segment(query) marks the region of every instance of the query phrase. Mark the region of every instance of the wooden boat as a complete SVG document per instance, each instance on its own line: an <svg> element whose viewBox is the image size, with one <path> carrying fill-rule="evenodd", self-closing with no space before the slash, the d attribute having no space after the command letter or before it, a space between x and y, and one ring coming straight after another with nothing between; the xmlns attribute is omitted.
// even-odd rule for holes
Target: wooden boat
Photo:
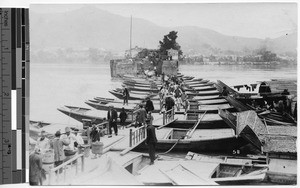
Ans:
<svg viewBox="0 0 300 188"><path fill-rule="evenodd" d="M147 185L168 185L167 182L171 181L173 185L214 185L212 182L222 185L250 185L257 182L261 182L265 178L267 169L266 167L256 167L245 165L224 164L220 163L210 163L202 162L198 161L186 160L175 161L170 158L169 160L159 160L155 161L155 165L146 166L140 170L137 177L142 182Z"/></svg>
<svg viewBox="0 0 300 188"><path fill-rule="evenodd" d="M84 122L81 120L86 119L88 119L97 124L102 123L104 120L104 118L97 116L96 113L90 113L92 112L91 109L78 107L69 106L65 106L65 107L58 108L57 110L74 119L80 122Z"/></svg>
<svg viewBox="0 0 300 188"><path fill-rule="evenodd" d="M230 96L227 96L226 99L229 103L241 112L244 111L253 110L257 112L259 117L268 125L272 126L273 125L279 125L292 126L296 126L297 124L297 123L293 117L286 113L280 113L268 110L263 110L257 109L249 105L246 105L243 103Z"/></svg>
<svg viewBox="0 0 300 188"><path fill-rule="evenodd" d="M41 121L34 121L30 120L29 124L30 122L30 125L39 127L40 128L50 125L52 123L48 123Z"/></svg>
<svg viewBox="0 0 300 188"><path fill-rule="evenodd" d="M191 88L196 87L201 87L212 86L215 84L211 82L206 82L208 83L193 83L191 84L185 83L185 85Z"/></svg>
<svg viewBox="0 0 300 188"><path fill-rule="evenodd" d="M184 84L188 85L193 84L191 85L196 84L206 84L210 82L209 80L187 80L189 81L184 81Z"/></svg>
<svg viewBox="0 0 300 188"><path fill-rule="evenodd" d="M150 92L154 93L158 93L159 91L159 89L155 88L157 89L153 89L149 87L150 88L144 87L135 86L132 86L128 87L128 88L130 92L135 91Z"/></svg>
<svg viewBox="0 0 300 188"><path fill-rule="evenodd" d="M200 86L202 87L193 87L190 89L185 89L185 91L190 91L194 92L201 91L205 91L216 90L216 88L212 86L202 86L204 87Z"/></svg>
<svg viewBox="0 0 300 188"><path fill-rule="evenodd" d="M149 84L145 83L141 83L135 82L124 81L123 84L127 86L131 87L135 86L148 88L153 87L157 88L162 86L162 84L152 83L147 83Z"/></svg>
<svg viewBox="0 0 300 188"><path fill-rule="evenodd" d="M111 102L115 101L115 99L111 98L97 97L94 98L94 99L99 101L103 101L104 103L104 101Z"/></svg>
<svg viewBox="0 0 300 188"><path fill-rule="evenodd" d="M152 94L151 96L151 94L147 95L142 95L131 93L129 97L129 100L145 100L147 96L148 97L150 97L151 98L155 96L155 95ZM112 90L108 91L116 97L120 99L123 99L123 93L118 91Z"/></svg>
<svg viewBox="0 0 300 188"><path fill-rule="evenodd" d="M224 120L227 124L235 130L237 136L241 136L259 150L266 153L274 153L277 157L279 152L281 156L282 155L286 154L294 156L297 152L296 145L297 138L295 135L279 133L273 134L268 130L272 130L272 126L268 126L262 122L255 112L256 111L249 111L239 112L235 114L235 115L225 110L220 109L219 114ZM288 125L284 128L288 130Z"/></svg>
<svg viewBox="0 0 300 188"><path fill-rule="evenodd" d="M205 96L214 95L218 95L221 93L217 90L212 90L210 91L206 91L192 92L187 91L186 94L192 96Z"/></svg>
<svg viewBox="0 0 300 188"><path fill-rule="evenodd" d="M85 101L86 104L98 110L101 110L108 111L109 107L111 106L115 107L114 108L117 112L121 112L122 110L122 108L124 108L126 112L131 112L137 109L138 108L138 104L132 104L124 105L121 103L113 103L103 104L90 101Z"/></svg>
<svg viewBox="0 0 300 188"><path fill-rule="evenodd" d="M242 146L247 143L243 139L235 137L233 130L229 128L225 129L196 129L191 132L191 129L162 128L156 131L157 141L158 139L156 146L156 150L161 151L167 151L172 148L172 151L178 151L182 152L187 151L199 152L204 151L232 153L232 150L236 149ZM138 151L141 150L145 150L149 148L144 144L140 144L134 149Z"/></svg>
<svg viewBox="0 0 300 188"><path fill-rule="evenodd" d="M202 113L206 112L211 113L218 113L218 110L221 109L225 109L231 111L235 111L235 108L231 106L231 105L227 103L228 104L220 104L204 105L199 105L193 108L192 108L190 104L190 108L188 108L187 112L190 113L194 112L195 113Z"/></svg>
<svg viewBox="0 0 300 188"><path fill-rule="evenodd" d="M244 164L246 165L227 164L221 163L214 172L212 176L211 177L212 180L221 185L241 185L257 183L257 182L261 182L265 179L268 168L266 167L260 167L249 165Z"/></svg>
<svg viewBox="0 0 300 188"><path fill-rule="evenodd" d="M201 96L194 96L190 95L191 99L191 100L198 101L210 100L225 99L218 94L214 94L216 95Z"/></svg>
<svg viewBox="0 0 300 188"><path fill-rule="evenodd" d="M97 124L99 124L105 121L106 119L106 115L105 113L105 118L99 116L99 111L86 108L77 107L69 106L65 106L57 109L57 110L70 117L80 122L83 122L84 119L87 119L92 121L92 123ZM125 122L128 124L128 123L132 123L134 120L134 116L130 113L128 113L128 116ZM118 121L119 123L119 119L118 117Z"/></svg>
<svg viewBox="0 0 300 188"><path fill-rule="evenodd" d="M250 165L260 167L268 167L268 160L266 156L264 155L249 155L245 156L227 155L215 155L201 154L192 152L188 152L185 158L185 159L199 161L203 162L218 163L228 164L245 165Z"/></svg>
<svg viewBox="0 0 300 188"><path fill-rule="evenodd" d="M100 98L96 97L93 99L92 99L87 100L94 103L107 104L112 103L110 104L118 103L122 104L125 102L122 100L118 99L114 99L110 101L106 100L102 100L100 96ZM131 100L127 103L132 104L139 104L143 102L143 100Z"/></svg>
<svg viewBox="0 0 300 188"><path fill-rule="evenodd" d="M202 100L198 101L198 104L201 105L208 105L223 104L228 104L228 101L224 99L213 99L209 100ZM193 100L188 100L191 101Z"/></svg>
<svg viewBox="0 0 300 188"><path fill-rule="evenodd" d="M114 110L115 108L117 112L121 112L122 110L122 108L124 108L126 112L132 112L138 109L139 104L129 103L127 104L129 105L123 105L123 101L122 103L113 103L113 102L105 104L101 104L101 101L100 103L96 101L85 101L85 103L94 108L98 110L101 110L108 111L109 107L110 106L114 106ZM160 112L160 108L156 105L154 103L154 110L151 112L156 113ZM145 103L140 103L141 105L145 105Z"/></svg>

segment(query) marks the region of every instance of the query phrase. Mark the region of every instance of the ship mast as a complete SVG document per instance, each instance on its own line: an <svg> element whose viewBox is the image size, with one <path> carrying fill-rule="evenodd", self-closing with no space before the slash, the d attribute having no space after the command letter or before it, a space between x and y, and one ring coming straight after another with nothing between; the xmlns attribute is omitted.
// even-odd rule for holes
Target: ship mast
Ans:
<svg viewBox="0 0 300 188"><path fill-rule="evenodd" d="M130 58L132 58L131 50L132 48L132 16L131 14L130 28Z"/></svg>

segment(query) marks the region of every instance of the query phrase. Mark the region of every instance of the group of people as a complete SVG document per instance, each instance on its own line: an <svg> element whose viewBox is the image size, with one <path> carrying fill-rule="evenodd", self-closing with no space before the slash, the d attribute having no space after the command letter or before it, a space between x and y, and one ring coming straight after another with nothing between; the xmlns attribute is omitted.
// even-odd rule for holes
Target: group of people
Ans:
<svg viewBox="0 0 300 188"><path fill-rule="evenodd" d="M161 109L161 111L164 106L166 111L168 111L175 107L176 105L176 108L179 112L181 105L185 110L186 111L187 109L189 104L188 97L183 86L183 80L182 78L178 78L175 76L167 76L163 75L164 79L162 87L161 86L159 93L160 99L162 102Z"/></svg>
<svg viewBox="0 0 300 188"><path fill-rule="evenodd" d="M115 108L111 105L108 110L107 114L107 118L108 122L109 133L108 137L111 138L112 136L112 129L113 129L116 136L118 135L118 131L117 122L119 116L121 128L123 128L124 129L126 124L126 120L128 116L127 112L125 111L124 106L122 109L118 116L118 114Z"/></svg>
<svg viewBox="0 0 300 188"><path fill-rule="evenodd" d="M67 156L70 156L76 154L81 146L85 143L82 138L78 133L79 130L77 129L74 130L74 134L72 133L70 128L66 126L64 134L60 132L62 131L57 131L54 135L54 139L50 139L46 137L46 132L43 130L41 131L40 136L37 140L34 150L31 153L29 157L30 162L29 173L29 177L30 185L42 185L42 181L44 171L42 167L42 162L43 158L48 151L53 151L54 155L54 167L61 165L65 161ZM61 173L61 170L58 172Z"/></svg>
<svg viewBox="0 0 300 188"><path fill-rule="evenodd" d="M287 113L291 115L295 118L295 112L292 112L292 106L291 101L288 97L290 94L286 88L281 94L282 95L281 99L275 100L273 99L269 100L265 100L261 103L256 102L258 101L253 100L252 99L251 104L255 109L260 110L267 110L274 111L280 113ZM295 104L295 109L297 108Z"/></svg>

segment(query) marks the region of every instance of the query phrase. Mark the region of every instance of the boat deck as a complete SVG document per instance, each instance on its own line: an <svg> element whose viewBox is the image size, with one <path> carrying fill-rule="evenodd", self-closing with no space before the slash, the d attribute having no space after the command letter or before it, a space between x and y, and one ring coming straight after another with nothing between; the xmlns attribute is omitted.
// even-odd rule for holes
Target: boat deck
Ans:
<svg viewBox="0 0 300 188"><path fill-rule="evenodd" d="M189 161L161 161L157 160L159 161L155 161L155 165L147 166L141 170L139 175L136 177L139 181L149 185L156 184L167 184L172 182L176 184L185 185L218 185L210 179L211 173L218 167L218 163L208 163Z"/></svg>

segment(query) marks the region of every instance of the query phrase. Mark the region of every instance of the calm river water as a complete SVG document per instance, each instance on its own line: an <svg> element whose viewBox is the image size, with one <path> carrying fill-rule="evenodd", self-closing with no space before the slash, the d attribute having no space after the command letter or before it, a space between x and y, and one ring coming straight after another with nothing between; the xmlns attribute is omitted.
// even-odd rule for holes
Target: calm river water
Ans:
<svg viewBox="0 0 300 188"><path fill-rule="evenodd" d="M110 97L114 97L107 91L116 87L120 87L120 82L111 80L109 62L96 64L91 63L75 64L54 64L32 63L30 69L30 119L33 120L55 123L74 125L78 125L81 124L58 111L57 108L64 105L68 105L91 108L85 104L84 101L97 96ZM212 81L221 80L229 85L233 85L253 83L260 81L274 79L297 79L297 68L294 66L288 67L257 65L246 66L244 65L183 65L178 69L183 74L211 80ZM99 111L99 115L105 116L107 113Z"/></svg>

